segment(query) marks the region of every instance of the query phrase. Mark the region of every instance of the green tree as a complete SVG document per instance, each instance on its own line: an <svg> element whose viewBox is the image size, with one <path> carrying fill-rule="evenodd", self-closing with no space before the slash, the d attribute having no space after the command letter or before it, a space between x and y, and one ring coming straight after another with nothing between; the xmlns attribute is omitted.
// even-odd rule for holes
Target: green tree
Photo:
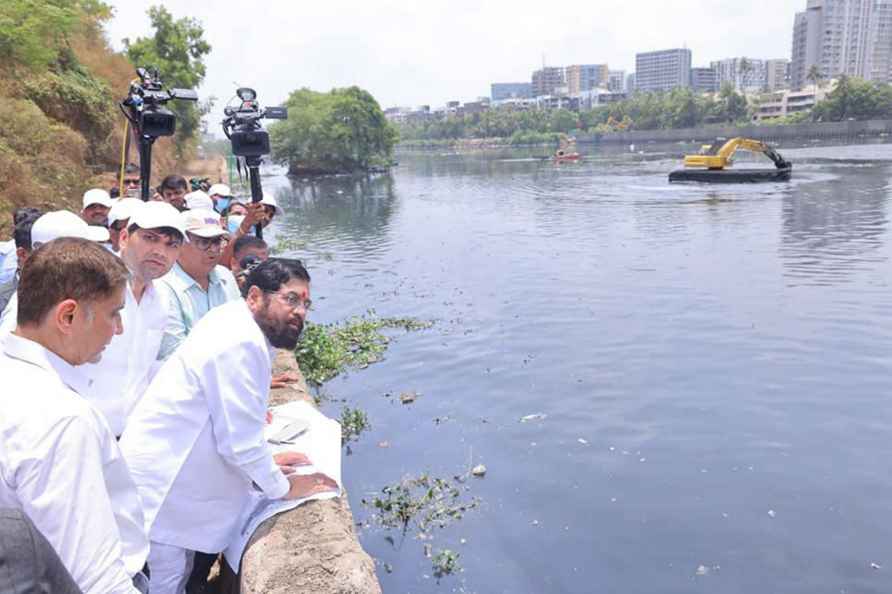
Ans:
<svg viewBox="0 0 892 594"><path fill-rule="evenodd" d="M812 118L816 121L841 121L850 119L863 120L867 119L892 117L892 85L866 81L858 78L852 78L842 75L839 79L836 87L827 95L825 99L819 102L812 111Z"/></svg>
<svg viewBox="0 0 892 594"><path fill-rule="evenodd" d="M310 170L322 172L336 172L364 170L373 165L389 162L398 136L396 130L386 119L377 101L366 91L354 86L320 93L305 88L292 92L286 103L289 111L288 119L269 126L274 161L288 164L292 170ZM444 125L441 132L447 131Z"/></svg>
<svg viewBox="0 0 892 594"><path fill-rule="evenodd" d="M816 93L819 86L824 77L818 65L814 64L809 68L805 79L812 81L814 88L814 92Z"/></svg>
<svg viewBox="0 0 892 594"><path fill-rule="evenodd" d="M111 8L98 0L3 0L0 4L0 62L8 66L23 66L27 69L36 70L47 67L57 61L62 51L68 49L70 35L80 27L96 26L111 15Z"/></svg>
<svg viewBox="0 0 892 594"><path fill-rule="evenodd" d="M204 29L196 19L186 17L175 20L172 14L162 6L153 6L147 11L155 34L151 37L142 37L132 41L124 39L127 56L136 67L150 66L158 68L165 86L196 89L204 79L206 72L204 58L212 49L204 37ZM169 105L177 116L177 129L175 139L178 157L182 158L193 148L200 128L201 108L191 102L175 101Z"/></svg>

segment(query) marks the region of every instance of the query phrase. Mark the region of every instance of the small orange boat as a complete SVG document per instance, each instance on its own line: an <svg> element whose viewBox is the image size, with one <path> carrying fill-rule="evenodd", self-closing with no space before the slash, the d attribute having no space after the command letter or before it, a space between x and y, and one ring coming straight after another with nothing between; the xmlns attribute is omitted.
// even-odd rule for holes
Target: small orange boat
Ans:
<svg viewBox="0 0 892 594"><path fill-rule="evenodd" d="M573 162L578 161L581 157L579 153L575 152L567 152L562 149L556 152L553 158L555 162Z"/></svg>

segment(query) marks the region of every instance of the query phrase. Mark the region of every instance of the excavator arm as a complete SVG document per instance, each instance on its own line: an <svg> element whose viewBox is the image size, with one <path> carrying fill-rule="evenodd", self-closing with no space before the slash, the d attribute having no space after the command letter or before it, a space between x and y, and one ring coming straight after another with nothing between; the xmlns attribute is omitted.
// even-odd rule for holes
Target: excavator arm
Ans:
<svg viewBox="0 0 892 594"><path fill-rule="evenodd" d="M684 156L684 166L688 168L703 168L717 170L730 166L733 156L737 150L742 149L755 153L765 154L775 165L779 170L787 167L791 164L772 148L760 141L738 137L730 140L720 147L716 149L718 143L711 146L709 150L701 149L700 154Z"/></svg>

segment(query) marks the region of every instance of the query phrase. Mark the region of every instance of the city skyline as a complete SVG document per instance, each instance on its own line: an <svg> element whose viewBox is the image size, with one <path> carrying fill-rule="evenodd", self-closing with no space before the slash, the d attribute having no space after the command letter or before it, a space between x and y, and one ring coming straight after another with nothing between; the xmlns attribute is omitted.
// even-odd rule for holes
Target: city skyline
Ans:
<svg viewBox="0 0 892 594"><path fill-rule="evenodd" d="M191 16L201 21L214 51L207 57L207 76L199 94L218 96L217 113L239 83L257 88L264 103L282 102L290 91L305 86L318 90L355 84L369 90L383 105L441 105L451 100L469 101L489 94L491 82L526 82L533 70L542 66L543 54L548 65L608 64L610 69L635 73L635 53L677 47L692 49L694 66L708 66L712 60L745 55L763 59L789 57L795 13L804 9L805 0L783 2L756 0L745 4L721 0L693 2L680 4L640 0L630 12L628 2L608 0L596 4L569 1L551 15L542 7L495 1L482 6L463 0L448 6L411 4L387 1L372 6L358 2L340 2L306 5L297 10L292 3L272 0L250 19L232 18L243 11L242 4L231 0L199 5L181 0L167 0L162 2L176 17ZM107 27L112 47L122 49L121 38L151 34L145 5L115 1L116 15Z"/></svg>

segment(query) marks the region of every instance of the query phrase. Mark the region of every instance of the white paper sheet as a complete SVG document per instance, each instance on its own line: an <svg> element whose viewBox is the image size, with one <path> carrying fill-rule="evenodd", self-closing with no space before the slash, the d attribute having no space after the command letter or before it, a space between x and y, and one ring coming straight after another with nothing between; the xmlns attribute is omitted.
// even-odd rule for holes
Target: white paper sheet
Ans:
<svg viewBox="0 0 892 594"><path fill-rule="evenodd" d="M273 420L265 429L265 436L269 439L277 434L287 425L296 420L306 421L309 425L308 430L294 439L294 443L274 445L270 446L275 453L290 451L303 453L313 462L312 466L297 467L298 474L310 474L321 472L335 480L339 487L337 492L320 493L296 500L274 500L266 498L259 492L254 495L254 501L247 508L239 523L239 529L233 541L224 553L226 561L235 572L239 571L240 562L245 548L252 535L262 522L276 514L292 509L307 501L329 499L340 496L342 492L341 467L341 427L339 423L326 417L312 405L303 401L296 401L272 408Z"/></svg>

